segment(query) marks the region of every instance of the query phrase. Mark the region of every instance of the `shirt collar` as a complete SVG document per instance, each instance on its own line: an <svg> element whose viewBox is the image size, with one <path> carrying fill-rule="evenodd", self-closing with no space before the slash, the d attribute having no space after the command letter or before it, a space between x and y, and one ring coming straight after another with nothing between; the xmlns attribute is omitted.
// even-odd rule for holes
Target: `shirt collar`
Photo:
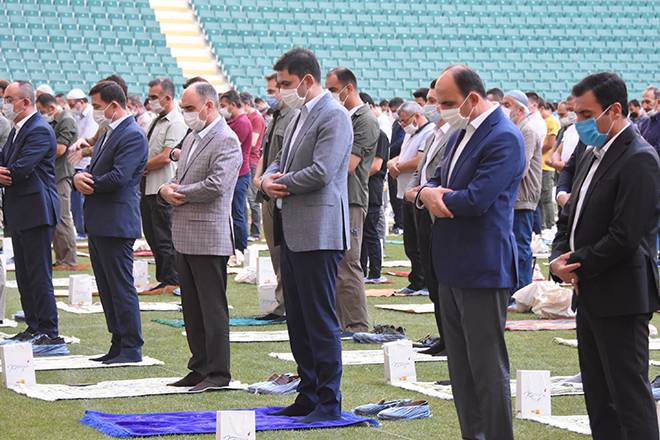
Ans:
<svg viewBox="0 0 660 440"><path fill-rule="evenodd" d="M451 125L445 122L442 126L437 129L438 131L438 133L447 134L449 131L451 127Z"/></svg>
<svg viewBox="0 0 660 440"><path fill-rule="evenodd" d="M108 125L109 129L114 130L125 120L130 117L132 117L132 114L128 113L130 114L128 114L109 124Z"/></svg>
<svg viewBox="0 0 660 440"><path fill-rule="evenodd" d="M82 117L86 117L89 115L93 112L93 108L91 104L87 104L84 108L81 113Z"/></svg>
<svg viewBox="0 0 660 440"><path fill-rule="evenodd" d="M305 104L305 108L306 108L308 113L310 113L316 105L321 99L322 98L329 93L326 89L325 91Z"/></svg>
<svg viewBox="0 0 660 440"><path fill-rule="evenodd" d="M204 129L197 133L200 139L200 140L204 138L223 118L220 115L215 119L207 126Z"/></svg>
<svg viewBox="0 0 660 440"><path fill-rule="evenodd" d="M19 131L26 122L36 113L37 113L37 110L34 110L25 117L20 121L15 123L16 132L17 131Z"/></svg>
<svg viewBox="0 0 660 440"><path fill-rule="evenodd" d="M361 104L363 105L359 105L354 107L348 112L351 117L360 109L366 105L366 103Z"/></svg>
<svg viewBox="0 0 660 440"><path fill-rule="evenodd" d="M162 117L161 119L166 119L170 121L172 121L176 118L178 111L177 107L175 105L172 110Z"/></svg>
<svg viewBox="0 0 660 440"><path fill-rule="evenodd" d="M486 111L470 122L470 125L474 128L475 132L485 120L499 107L499 103L495 103Z"/></svg>
<svg viewBox="0 0 660 440"><path fill-rule="evenodd" d="M607 152L611 146L615 141L621 134L623 132L632 124L628 121L625 126L608 141L602 148L598 149L594 149L594 153L598 159L602 158Z"/></svg>

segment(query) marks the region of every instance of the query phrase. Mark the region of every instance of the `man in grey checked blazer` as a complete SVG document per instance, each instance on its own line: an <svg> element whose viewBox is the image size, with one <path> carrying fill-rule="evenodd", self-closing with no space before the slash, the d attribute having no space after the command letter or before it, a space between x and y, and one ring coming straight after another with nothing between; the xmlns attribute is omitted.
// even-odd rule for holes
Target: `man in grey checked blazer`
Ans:
<svg viewBox="0 0 660 440"><path fill-rule="evenodd" d="M313 53L305 49L292 49L281 57L274 67L282 97L291 108L302 108L286 130L282 152L266 171L262 180L261 190L276 200L275 220L281 213L281 220L276 222L274 234L281 244L281 274L291 347L301 379L295 403L274 414L288 416L306 416L299 421L306 423L338 419L341 415L341 399L340 386L342 371L340 331L336 311L336 279L338 265L350 242L348 218L348 162L353 139L351 122L347 111L334 100L320 85L320 67Z"/></svg>
<svg viewBox="0 0 660 440"><path fill-rule="evenodd" d="M226 293L228 257L234 253L232 230L231 207L232 196L242 159L238 138L218 113L218 95L212 85L199 82L188 87L182 97L181 105L186 123L193 130L184 140L178 169L172 182L160 188L159 194L163 200L174 206L172 217L172 238L177 254L177 264L180 278L183 312L188 342L192 355L187 367L192 371L185 377L171 385L191 387L191 391L200 392L220 388L230 383L229 319Z"/></svg>

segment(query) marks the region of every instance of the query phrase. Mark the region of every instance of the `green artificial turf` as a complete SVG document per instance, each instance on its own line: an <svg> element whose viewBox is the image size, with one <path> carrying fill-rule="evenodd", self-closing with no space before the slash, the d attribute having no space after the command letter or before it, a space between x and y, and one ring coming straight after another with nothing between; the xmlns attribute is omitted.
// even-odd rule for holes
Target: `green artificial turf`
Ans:
<svg viewBox="0 0 660 440"><path fill-rule="evenodd" d="M3 388L0 392L0 438L4 440L53 439L98 439L107 437L78 422L85 410L119 413L214 410L290 404L292 396L260 396L238 391L134 398L47 402L28 398ZM144 354L165 361L165 366L37 372L37 382L42 383L92 383L105 380L184 376L189 353L185 337L181 335L181 330L154 323L152 319L181 318L179 313L146 312L142 315ZM430 398L433 417L427 420L382 423L382 428L360 427L312 431L266 432L257 434L259 439L450 439L461 438L453 402ZM578 372L577 349L552 344L552 337L575 338L574 331L548 331L544 332L506 332L513 378L517 369L551 370L552 375L572 375ZM383 366L345 366L342 384L344 409L349 410L358 405L383 399L407 398L426 399L423 395L399 389L385 384ZM289 351L289 343L251 343L231 345L233 378L248 384L263 380L275 372L294 372L295 364L268 357L268 353ZM61 334L80 337L82 344L70 346L72 354L101 354L108 348L109 339L103 315L77 315L59 312ZM409 298L368 298L371 324L387 323L404 326L410 338L415 339L437 332L432 314L416 315L374 309L374 304L427 302L427 297ZM245 316L259 314L255 285L235 284L231 275L228 289L229 303L235 307L231 314ZM516 439L578 439L587 437L532 422L513 419ZM557 415L587 414L582 396L552 397L552 412ZM420 381L448 379L447 363L418 363L417 376ZM387 259L398 260L405 259L402 244L386 244ZM8 314L20 309L17 289L9 289ZM173 296L164 295L142 298L149 301L173 301ZM284 324L265 328L243 328L239 330L285 330ZM171 436L177 439L212 439L212 435L198 436ZM344 342L344 349L378 348ZM509 319L533 319L532 315L510 314ZM390 277L398 288L405 285L405 278ZM650 375L660 374L660 369L651 366ZM68 276L63 272L57 272L56 277ZM13 280L14 274L10 271L8 278ZM152 280L154 266L150 265ZM397 241L401 237L389 237Z"/></svg>

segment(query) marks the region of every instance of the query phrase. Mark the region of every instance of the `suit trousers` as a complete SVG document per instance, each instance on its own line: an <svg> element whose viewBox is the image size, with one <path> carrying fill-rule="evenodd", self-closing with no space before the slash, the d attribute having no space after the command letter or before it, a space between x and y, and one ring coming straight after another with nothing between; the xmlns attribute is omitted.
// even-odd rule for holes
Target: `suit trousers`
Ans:
<svg viewBox="0 0 660 440"><path fill-rule="evenodd" d="M273 216L275 208L274 201L271 200L262 202L263 224L263 229L270 255L271 260L277 279L277 286L275 291L277 306L271 313L281 316L285 315L284 297L281 279L280 264L280 246L275 244L273 224Z"/></svg>
<svg viewBox="0 0 660 440"><path fill-rule="evenodd" d="M176 267L176 252L173 245L171 229L172 225L171 218L173 207L168 204L158 203L158 195L142 195L140 202L140 207L143 231L145 238L151 249L155 259L156 265L156 278L159 283L170 285L178 285L179 283Z"/></svg>
<svg viewBox="0 0 660 440"><path fill-rule="evenodd" d="M133 249L134 239L89 235L89 242L90 257L108 329L112 336L112 350L121 350L121 355L132 356L141 356L141 349L143 342L141 331L141 318L137 293L134 286L133 269Z"/></svg>
<svg viewBox="0 0 660 440"><path fill-rule="evenodd" d="M438 331L441 338L443 334L442 325L442 320L440 312L440 305L438 293L438 282L434 271L432 259L432 228L433 224L429 212L425 209L422 210L415 208L415 215L420 253L420 258L424 272L424 278L428 287L430 300L434 303L434 313Z"/></svg>
<svg viewBox="0 0 660 440"><path fill-rule="evenodd" d="M84 196L73 187L71 194L71 211L74 222L75 228L78 236L85 236L86 232L84 222L84 211L83 213Z"/></svg>
<svg viewBox="0 0 660 440"><path fill-rule="evenodd" d="M346 251L338 267L336 292L337 312L342 331L357 332L365 332L369 330L369 322L363 273L360 259L364 222L366 215L364 208L352 205L349 208L350 236L351 240L350 249Z"/></svg>
<svg viewBox="0 0 660 440"><path fill-rule="evenodd" d="M52 282L52 260L51 245L54 232L54 226L41 226L21 231L12 231L12 240L17 282L20 296L20 300L25 316L28 331L32 333L44 334L55 338L58 334L58 317Z"/></svg>
<svg viewBox="0 0 660 440"><path fill-rule="evenodd" d="M655 404L648 379L649 363L648 325L650 316L647 314L609 317L596 317L583 307L578 306L576 322L580 368L592 434L594 440L655 440L659 436Z"/></svg>
<svg viewBox="0 0 660 440"><path fill-rule="evenodd" d="M514 210L514 214L513 231L516 242L518 255L518 274L517 285L514 290L514 292L532 283L533 271L533 256L531 246L533 224L535 211L531 210L521 209L519 210Z"/></svg>
<svg viewBox="0 0 660 440"><path fill-rule="evenodd" d="M342 371L340 328L336 312L336 289L337 269L344 252L337 250L322 250L302 252L294 252L287 247L284 236L281 246L281 272L284 291L288 330L292 353L297 363L301 382L297 389L299 394L296 401L299 405L330 416L339 416L341 412L341 396L340 387Z"/></svg>
<svg viewBox="0 0 660 440"><path fill-rule="evenodd" d="M387 181L389 196L389 200L393 211L394 219L394 223L393 227L396 228L403 229L402 204L402 200L397 198L398 184L396 178L392 178L388 173Z"/></svg>
<svg viewBox="0 0 660 440"><path fill-rule="evenodd" d="M454 400L463 439L478 440L513 440L509 366L509 360L504 335L506 312L510 297L510 289L465 289L448 287L439 283L440 308L443 326L443 335L446 345L449 372Z"/></svg>
<svg viewBox="0 0 660 440"><path fill-rule="evenodd" d="M261 225L262 221L261 220L262 214L261 203L257 201L258 188L252 183L256 173L256 164L254 165L250 165L250 180L247 197L251 215L250 231L250 235L256 237L260 237Z"/></svg>
<svg viewBox="0 0 660 440"><path fill-rule="evenodd" d="M364 222L360 260L364 277L371 279L377 279L381 277L382 263L382 253L381 240L379 228L379 223L382 217L382 206L369 206L367 214Z"/></svg>
<svg viewBox="0 0 660 440"><path fill-rule="evenodd" d="M248 187L250 182L250 173L238 177L235 188L234 189L232 203L232 215L234 231L235 248L243 253L247 247L247 240L248 234L246 208Z"/></svg>
<svg viewBox="0 0 660 440"><path fill-rule="evenodd" d="M73 266L77 264L76 231L71 210L72 178L66 178L57 182L57 188L60 204L60 220L55 229L53 240L53 247L55 254L56 264L64 264Z"/></svg>
<svg viewBox="0 0 660 440"><path fill-rule="evenodd" d="M408 277L409 283L408 287L414 290L419 290L424 289L427 285L424 278L424 271L421 259L415 220L415 205L402 199L401 203L403 223L403 237L405 253L411 263L411 270Z"/></svg>
<svg viewBox="0 0 660 440"><path fill-rule="evenodd" d="M188 344L192 355L188 364L189 369L203 376L215 384L223 386L231 381L230 365L229 318L228 303L226 294L227 276L227 256L193 255L178 253L177 260L181 284L181 297Z"/></svg>

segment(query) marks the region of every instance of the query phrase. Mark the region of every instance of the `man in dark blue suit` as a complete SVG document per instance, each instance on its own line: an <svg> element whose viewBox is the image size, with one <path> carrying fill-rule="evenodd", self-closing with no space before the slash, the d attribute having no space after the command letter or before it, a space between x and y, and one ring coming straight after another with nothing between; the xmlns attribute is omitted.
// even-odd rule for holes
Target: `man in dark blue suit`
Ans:
<svg viewBox="0 0 660 440"><path fill-rule="evenodd" d="M56 143L54 131L35 109L35 96L31 83L19 80L9 85L5 91L3 111L15 124L0 155L0 183L5 189L3 206L7 229L11 235L15 258L16 276L22 305L28 328L12 338L21 341L30 341L36 345L52 345L65 343L58 335L58 320L52 282L52 263L51 244L60 209L55 183L54 167Z"/></svg>
<svg viewBox="0 0 660 440"><path fill-rule="evenodd" d="M660 307L656 258L656 235L660 212L660 163L656 150L646 142L628 119L627 88L623 80L614 73L604 72L588 76L573 88L578 118L576 127L582 143L590 146L577 164L570 191L570 199L564 210L553 246L551 272L564 282L573 284L577 299L577 333L579 358L586 403L593 439L604 439L649 440L658 438L658 426L654 402L649 381L649 319Z"/></svg>
<svg viewBox="0 0 660 440"><path fill-rule="evenodd" d="M133 243L141 234L138 185L143 174L147 158L147 141L144 133L126 107L126 97L122 89L114 82L104 81L94 86L89 92L94 110L94 118L99 125L107 128L105 133L95 145L91 162L86 171L75 174L74 185L86 198L84 208L85 225L89 240L90 256L108 328L112 336L111 347L107 354L95 360L108 364L141 361L142 338L139 305L133 277Z"/></svg>
<svg viewBox="0 0 660 440"><path fill-rule="evenodd" d="M525 167L524 141L519 130L496 104L488 103L481 78L465 65L449 66L436 81L436 91L442 119L459 131L449 142L445 155L433 178L418 192L417 203L424 206L437 217L432 230L433 264L439 284L439 298L453 394L463 438L513 440L508 355L504 337L506 309L510 299L510 290L517 282L516 244L512 230L514 206L518 189Z"/></svg>

